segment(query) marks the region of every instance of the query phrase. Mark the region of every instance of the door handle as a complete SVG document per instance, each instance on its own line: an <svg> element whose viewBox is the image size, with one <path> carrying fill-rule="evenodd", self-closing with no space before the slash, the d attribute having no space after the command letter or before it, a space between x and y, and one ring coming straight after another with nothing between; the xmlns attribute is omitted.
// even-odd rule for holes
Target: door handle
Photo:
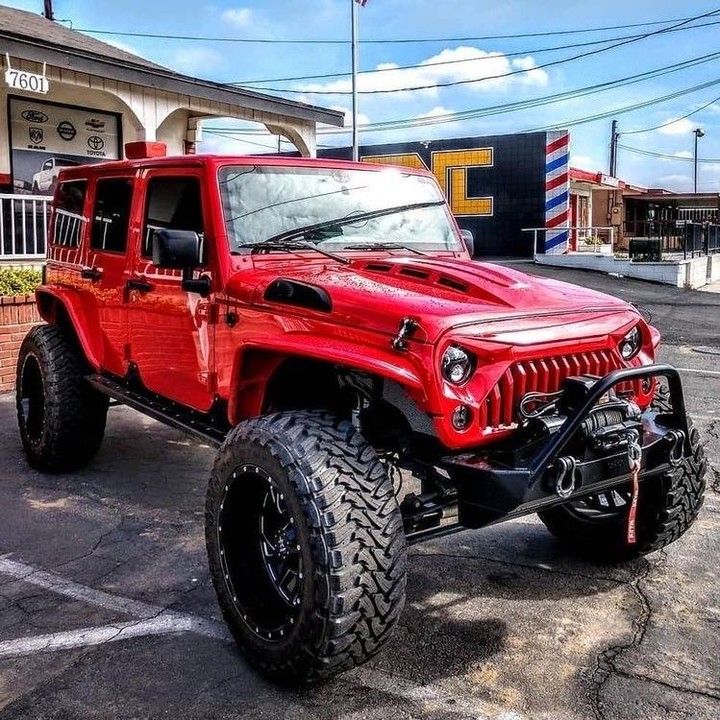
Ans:
<svg viewBox="0 0 720 720"><path fill-rule="evenodd" d="M142 278L133 278L126 281L126 286L127 290L134 290L138 291L142 293L147 293L153 289L153 284Z"/></svg>
<svg viewBox="0 0 720 720"><path fill-rule="evenodd" d="M81 278L96 281L102 278L102 270L97 268L89 267L81 269Z"/></svg>

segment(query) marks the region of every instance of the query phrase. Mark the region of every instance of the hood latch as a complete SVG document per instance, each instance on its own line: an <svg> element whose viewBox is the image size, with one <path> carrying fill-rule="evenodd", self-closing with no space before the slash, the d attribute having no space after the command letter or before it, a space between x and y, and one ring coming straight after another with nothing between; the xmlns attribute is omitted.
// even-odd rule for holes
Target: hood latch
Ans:
<svg viewBox="0 0 720 720"><path fill-rule="evenodd" d="M415 332L420 327L418 322L412 318L406 317L401 320L398 332L396 336L392 341L392 348L399 351L403 351L407 350L408 344L407 342Z"/></svg>

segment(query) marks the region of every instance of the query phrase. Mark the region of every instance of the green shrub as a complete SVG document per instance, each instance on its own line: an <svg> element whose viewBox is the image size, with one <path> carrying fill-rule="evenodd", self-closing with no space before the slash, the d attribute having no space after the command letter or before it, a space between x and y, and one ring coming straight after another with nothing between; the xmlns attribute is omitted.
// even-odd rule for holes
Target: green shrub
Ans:
<svg viewBox="0 0 720 720"><path fill-rule="evenodd" d="M41 271L27 268L0 267L0 296L8 296L32 294L41 282Z"/></svg>

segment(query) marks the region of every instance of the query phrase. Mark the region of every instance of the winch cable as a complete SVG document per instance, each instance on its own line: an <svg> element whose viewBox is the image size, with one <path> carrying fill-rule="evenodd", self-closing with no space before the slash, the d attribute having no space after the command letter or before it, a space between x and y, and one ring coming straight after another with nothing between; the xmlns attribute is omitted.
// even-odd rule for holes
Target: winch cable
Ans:
<svg viewBox="0 0 720 720"><path fill-rule="evenodd" d="M540 417L555 409L557 401L562 394L563 390L551 393L539 392L532 392L525 394L521 400L519 409L520 413L524 419L531 419ZM529 403L536 403L540 406L532 410L527 410L525 405Z"/></svg>

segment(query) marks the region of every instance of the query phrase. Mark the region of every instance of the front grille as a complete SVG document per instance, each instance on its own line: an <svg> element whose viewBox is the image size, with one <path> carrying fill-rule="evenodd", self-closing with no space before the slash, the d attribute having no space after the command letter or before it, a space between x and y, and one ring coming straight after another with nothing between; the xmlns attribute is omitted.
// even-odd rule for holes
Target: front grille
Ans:
<svg viewBox="0 0 720 720"><path fill-rule="evenodd" d="M594 375L603 376L624 366L617 355L609 349L597 351L515 362L510 366L487 396L483 405L480 409L480 426L485 428L487 432L512 426L518 421L520 401L524 395L530 392L540 392L551 393L560 390L566 377L582 375ZM623 393L633 392L633 384L628 382L616 386L616 392Z"/></svg>

